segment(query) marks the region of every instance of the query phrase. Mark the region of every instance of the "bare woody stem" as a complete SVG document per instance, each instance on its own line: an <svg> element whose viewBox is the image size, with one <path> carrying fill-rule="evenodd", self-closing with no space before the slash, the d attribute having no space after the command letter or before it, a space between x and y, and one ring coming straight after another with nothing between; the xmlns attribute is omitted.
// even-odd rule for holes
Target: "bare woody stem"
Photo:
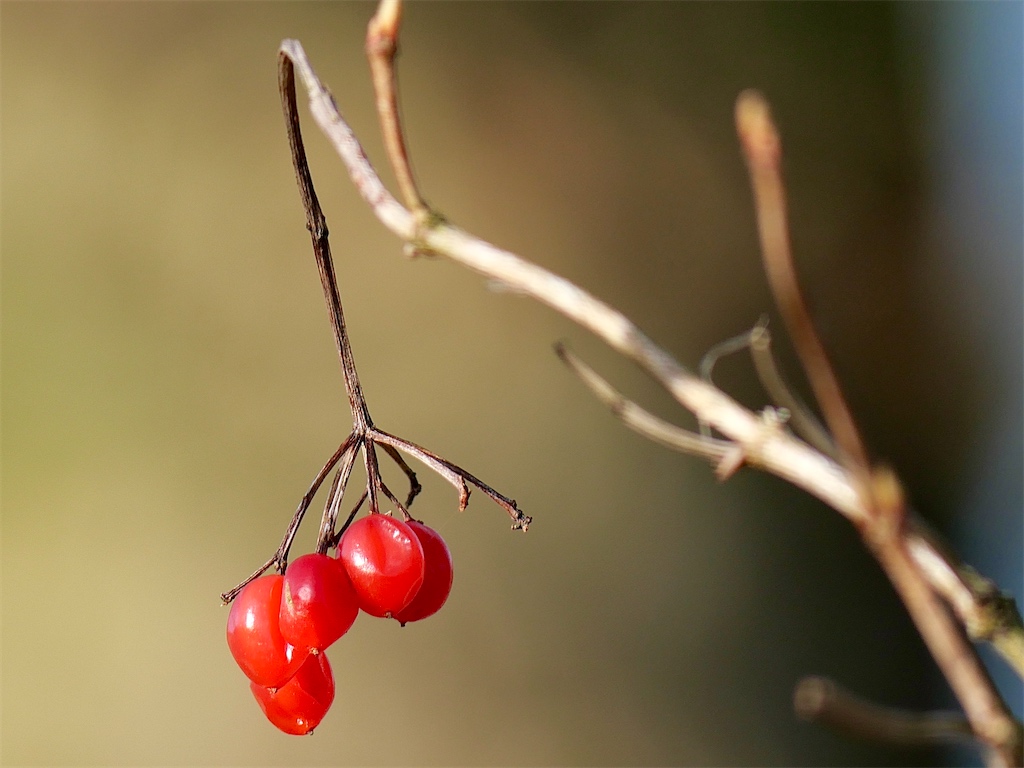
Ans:
<svg viewBox="0 0 1024 768"><path fill-rule="evenodd" d="M902 489L894 473L886 469L874 471L870 492L876 503L877 514L862 531L865 541L896 589L929 650L960 702L976 737L990 748L990 766L1017 766L1024 760L1024 746L1020 729L974 649L946 611L907 551L902 530L907 512Z"/></svg>
<svg viewBox="0 0 1024 768"><path fill-rule="evenodd" d="M342 369L353 422L351 433L324 466L303 498L288 527L281 545L270 559L233 589L220 595L224 604L230 603L244 587L275 565L282 574L286 570L289 551L308 507L327 475L341 462L332 484L322 517L315 552L322 554L338 543L341 533L368 497L371 513L379 513L378 492L382 493L406 519L411 518L407 508L421 490L416 474L402 456L401 451L421 461L451 483L459 493L459 509L465 509L469 496L469 484L477 487L507 511L513 521L513 530L527 530L532 518L520 512L515 501L501 494L462 468L417 445L376 429L373 425L359 379L346 327L330 250L328 228L314 188L303 143L296 101L293 58L283 48L279 55L279 89L293 164ZM356 458L361 450L363 454L367 478L366 489L340 532L336 529L340 509ZM378 442L408 478L410 488L404 506L382 480L375 448Z"/></svg>
<svg viewBox="0 0 1024 768"><path fill-rule="evenodd" d="M683 405L727 437L748 449L746 460L792 483L818 498L859 526L870 514L847 471L783 431L764 437L761 419L718 390L694 377L637 329L629 319L574 284L522 258L475 237L441 220L424 229L415 215L400 204L384 186L331 95L318 78L298 40L284 40L280 51L292 59L308 92L311 114L345 165L356 188L382 224L403 241L447 257L484 276L497 281L548 306L587 329L646 370ZM963 576L963 566L925 529L909 519L905 531L909 552L935 589L969 627L982 625L987 630L975 639L1001 638L996 648L1024 678L1024 629L1015 611L992 610L990 581L981 590Z"/></svg>
<svg viewBox="0 0 1024 768"><path fill-rule="evenodd" d="M276 565L278 570L283 573L286 568L290 549L304 516L317 492L329 473L342 458L345 453L351 449L352 443L351 434L339 447L317 474L307 491L302 498L292 518L280 545L274 555L263 565L235 587L221 595L222 602L226 605L232 601L245 586L263 574L270 568Z"/></svg>
<svg viewBox="0 0 1024 768"><path fill-rule="evenodd" d="M344 377L345 384L355 428L361 430L372 425L356 369L348 335L346 331L343 311L332 260L328 237L329 231L312 182L301 134L295 96L294 69L289 58L282 54L279 58L279 86L293 163L316 259Z"/></svg>
<svg viewBox="0 0 1024 768"><path fill-rule="evenodd" d="M777 404L787 409L791 414L790 423L799 434L820 452L833 458L837 459L837 449L831 438L806 406L788 387L778 369L770 349L771 339L768 329L764 326L759 324L750 333L750 349L758 377L765 389Z"/></svg>
<svg viewBox="0 0 1024 768"><path fill-rule="evenodd" d="M460 510L468 503L469 485L477 487L508 512L513 521L513 529L526 530L532 519L518 509L515 501L501 494L462 468L419 446L376 429L371 419L358 377L346 328L330 251L326 221L316 195L305 154L296 102L293 57L283 46L279 56L279 85L293 163L342 367L353 420L353 430L349 440L353 442L353 456L362 449L367 477L366 491L371 513L379 513L378 492L382 492L407 517L408 511L381 480L375 445L379 443L409 478L410 485L407 506L421 489L415 475L398 451L402 451L418 459L450 482L459 493ZM350 469L347 459L343 469L345 476L334 488L323 519L317 546L319 552L336 539L335 524Z"/></svg>
<svg viewBox="0 0 1024 768"><path fill-rule="evenodd" d="M767 275L778 307L782 314L829 428L841 451L844 464L865 484L870 466L866 450L814 325L808 307L796 280L789 238L785 189L781 173L781 143L771 119L767 103L758 92L746 91L739 96L736 106L737 128L748 164L755 198L758 227Z"/></svg>
<svg viewBox="0 0 1024 768"><path fill-rule="evenodd" d="M790 389L780 374L771 351L771 337L767 327L767 317L762 317L754 327L749 331L717 344L705 353L700 366L701 377L709 383L713 383L711 377L714 366L720 358L745 349L749 349L758 378L773 403L787 412L787 423L802 438L821 453L835 460L839 458L837 449L831 438L806 406ZM701 422L702 430L706 430L706 424Z"/></svg>
<svg viewBox="0 0 1024 768"><path fill-rule="evenodd" d="M975 741L968 722L957 712L931 712L919 713L877 705L847 691L833 681L818 677L808 677L800 681L794 693L794 707L798 716L806 720L816 722L860 738L902 746L923 746Z"/></svg>
<svg viewBox="0 0 1024 768"><path fill-rule="evenodd" d="M798 283L789 241L785 190L781 168L782 146L765 99L755 91L742 92L736 104L736 123L752 181L763 259L776 302L786 321L813 390L840 449L840 458L854 479L869 514L867 522L859 527L865 540L896 589L932 655L957 696L977 737L989 746L993 765L1015 765L1021 761L1021 742L1018 727L973 648L939 602L938 597L908 553L903 530L907 512L902 490L894 474L887 470L871 472L867 452L815 328Z"/></svg>
<svg viewBox="0 0 1024 768"><path fill-rule="evenodd" d="M669 423L655 416L624 396L560 342L555 347L556 354L580 379L596 398L610 409L627 427L651 440L674 450L704 457L716 464L726 458L734 447L733 443L698 434Z"/></svg>
<svg viewBox="0 0 1024 768"><path fill-rule="evenodd" d="M747 147L759 213L759 222L769 272L781 308L791 326L804 363L821 408L843 456L842 467L782 429L766 430L764 420L686 370L620 313L563 278L509 252L482 241L436 217L423 218L422 211L406 209L387 191L331 96L316 75L297 40L285 40L280 50L295 63L309 94L311 114L343 160L356 187L383 224L412 247L448 257L477 272L549 306L589 330L652 375L685 407L730 440L744 460L792 482L844 514L864 533L914 616L944 612L934 595L941 595L963 621L971 613L994 617L984 610L981 592L963 577L963 567L937 544L921 523L906 517L901 502L899 516L885 513L887 501L876 497L877 488L869 468L867 454L812 325L793 273L785 217L785 200L778 168L778 141L766 112L749 96L737 111L744 144L763 142L763 146ZM946 646L936 656L958 694L969 697L964 703L976 734L994 748L1000 762L1013 761L1021 741L1011 732L1014 724L985 675L965 663L951 672L946 651L963 647L950 640L950 627L925 619L922 631ZM997 647L1024 674L1019 655L1007 647L1024 645L1024 627L1005 610L999 634L1006 642ZM397 109L380 116L400 136ZM893 521L892 544L878 530ZM400 157L390 150L393 165L409 164L403 150ZM604 390L605 400L615 407L615 394ZM604 389L592 378L588 384L596 391Z"/></svg>
<svg viewBox="0 0 1024 768"><path fill-rule="evenodd" d="M357 189L383 224L402 240L451 259L476 272L504 284L547 305L587 329L652 375L685 407L701 417L728 438L749 449L747 461L794 483L855 521L863 520L868 513L841 467L785 432L765 437L762 420L722 392L687 371L621 313L569 281L510 252L497 247L442 221L426 228L387 191L348 124L341 115L331 95L316 76L298 40L285 40L281 46L282 53L292 59L309 93L311 113L344 162Z"/></svg>
<svg viewBox="0 0 1024 768"><path fill-rule="evenodd" d="M427 216L428 208L419 192L410 163L399 113L400 107L397 96L397 77L394 62L398 52L398 37L402 15L402 4L397 0L384 0L379 5L376 13L369 23L366 41L366 51L374 84L377 111L381 118L382 133L398 184L407 207L418 216Z"/></svg>
<svg viewBox="0 0 1024 768"><path fill-rule="evenodd" d="M337 472L328 496L317 539L315 550L318 554L325 554L332 544L336 537L335 528L340 508L355 462L358 453L362 446L363 440L353 431L343 445Z"/></svg>

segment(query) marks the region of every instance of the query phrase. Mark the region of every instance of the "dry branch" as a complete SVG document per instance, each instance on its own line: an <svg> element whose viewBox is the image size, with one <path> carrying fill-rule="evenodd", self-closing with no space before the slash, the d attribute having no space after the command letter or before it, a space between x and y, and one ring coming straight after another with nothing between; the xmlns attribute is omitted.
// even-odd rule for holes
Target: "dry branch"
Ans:
<svg viewBox="0 0 1024 768"><path fill-rule="evenodd" d="M818 677L808 677L800 681L794 692L794 708L798 716L808 721L817 722L859 738L901 746L930 746L968 741L973 741L973 733L968 722L962 715L952 712L914 712L877 705L847 691L833 681Z"/></svg>
<svg viewBox="0 0 1024 768"><path fill-rule="evenodd" d="M770 423L683 367L621 313L570 282L514 254L466 233L426 207L414 181L398 115L394 69L400 6L396 0L385 0L371 23L367 41L386 146L408 208L390 195L297 41L284 40L280 52L294 64L308 92L312 115L343 161L356 187L379 220L413 250L445 256L517 293L533 297L588 330L645 370L701 421L709 425L728 440L711 440L662 422L622 396L594 372L563 350L561 354L590 389L632 428L676 449L718 460L720 474L745 463L765 469L816 496L855 524L897 588L935 657L961 701L976 737L989 747L993 765L1013 765L1021 762L1021 732L976 656L938 600L944 600L973 639L989 640L1024 678L1024 627L1011 602L990 583L963 566L919 519L906 509L896 477L872 468L867 453L814 328L795 279L790 252L780 165L781 146L763 98L747 92L736 106L738 127L750 168L766 267L781 310L787 321L841 459L839 464L776 424Z"/></svg>

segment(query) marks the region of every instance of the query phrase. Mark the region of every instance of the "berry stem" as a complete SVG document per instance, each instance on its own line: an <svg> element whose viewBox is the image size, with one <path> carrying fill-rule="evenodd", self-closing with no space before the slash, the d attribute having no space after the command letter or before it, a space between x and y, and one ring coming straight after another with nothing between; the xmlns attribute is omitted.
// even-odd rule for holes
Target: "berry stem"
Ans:
<svg viewBox="0 0 1024 768"><path fill-rule="evenodd" d="M390 457L402 470L406 475L410 484L410 489L405 502L405 508L411 506L415 497L421 492L422 487L418 481L416 474L398 451L397 449L389 445L381 444L382 448Z"/></svg>
<svg viewBox="0 0 1024 768"><path fill-rule="evenodd" d="M398 452L403 452L421 461L455 486L459 493L459 507L463 510L468 502L469 485L476 486L509 513L513 520L513 529L526 530L531 519L518 510L515 501L501 494L462 468L419 446L379 430L373 424L359 380L345 323L328 240L328 228L314 188L306 157L297 110L293 61L290 52L283 47L279 55L279 86L294 168L304 208L343 371L353 420L352 438L356 440L355 450L363 449L367 478L367 496L371 513L379 512L378 491L383 492L403 513L408 514L381 481L375 447L378 443L404 471L411 482L406 507L421 490L415 474ZM325 513L318 546L331 541L337 516L337 504L331 513Z"/></svg>
<svg viewBox="0 0 1024 768"><path fill-rule="evenodd" d="M285 57L280 57L279 86L294 168L326 302L340 360L353 419L354 432L364 433L372 424L357 372L346 326L329 244L329 230L315 191L308 165L300 128L295 95L294 68Z"/></svg>
<svg viewBox="0 0 1024 768"><path fill-rule="evenodd" d="M222 602L226 605L232 601L244 587L267 571L272 566L276 565L278 570L282 573L286 570L289 551L302 520L308 508L327 475L340 460L345 452L351 448L352 436L351 434L339 447L317 474L306 493L302 498L293 516L279 547L273 556L257 570L231 590L221 594Z"/></svg>
<svg viewBox="0 0 1024 768"><path fill-rule="evenodd" d="M362 441L352 432L347 441L348 445L336 474L329 493L322 518L315 551L320 554L325 554L334 538L334 526L338 516L341 503L354 466L355 460Z"/></svg>

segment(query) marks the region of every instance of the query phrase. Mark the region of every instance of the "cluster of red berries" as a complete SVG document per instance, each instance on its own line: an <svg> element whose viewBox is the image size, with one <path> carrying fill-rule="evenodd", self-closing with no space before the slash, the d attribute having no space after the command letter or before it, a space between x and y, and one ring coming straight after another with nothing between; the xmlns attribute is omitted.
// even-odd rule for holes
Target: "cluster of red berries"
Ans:
<svg viewBox="0 0 1024 768"><path fill-rule="evenodd" d="M249 583L234 599L227 622L227 641L233 657L250 680L250 689L269 720L283 732L298 735L309 733L323 718L334 699L335 685L325 650L350 629L360 609L373 616L397 619L402 624L431 616L441 608L450 593L453 572L450 552L440 534L418 521L404 522L383 514L371 514L353 522L339 540L337 557L314 553L303 555L289 565L283 574L265 575Z"/></svg>

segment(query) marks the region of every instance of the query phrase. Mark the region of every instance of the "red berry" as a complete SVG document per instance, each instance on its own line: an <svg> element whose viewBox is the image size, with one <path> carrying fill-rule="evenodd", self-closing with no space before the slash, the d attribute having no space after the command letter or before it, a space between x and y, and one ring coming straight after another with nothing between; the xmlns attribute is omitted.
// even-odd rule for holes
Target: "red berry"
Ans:
<svg viewBox="0 0 1024 768"><path fill-rule="evenodd" d="M283 732L294 735L303 735L311 732L320 722L332 704L335 693L334 679L325 653L309 654L305 662L291 680L278 689L263 687L251 681L250 689L270 722Z"/></svg>
<svg viewBox="0 0 1024 768"><path fill-rule="evenodd" d="M298 558L289 565L284 575L280 615L280 631L286 641L297 647L324 650L349 630L358 615L357 597L344 567L339 561L324 554L311 553Z"/></svg>
<svg viewBox="0 0 1024 768"><path fill-rule="evenodd" d="M402 610L411 602L422 585L424 577L424 562L423 549L416 535L408 525L392 517L377 513L355 520L343 535L339 548L339 558L344 565L357 595L360 607L369 614L380 617L392 615Z"/></svg>
<svg viewBox="0 0 1024 768"><path fill-rule="evenodd" d="M451 554L445 542L439 533L419 521L410 521L408 524L419 540L424 552L425 571L424 580L419 591L408 606L394 614L394 618L403 624L429 617L438 611L446 601L450 593L453 580L453 568Z"/></svg>
<svg viewBox="0 0 1024 768"><path fill-rule="evenodd" d="M279 624L283 578L277 574L257 578L246 586L232 603L227 622L227 640L231 653L244 673L256 684L269 687L276 687L284 684L298 671L307 655L307 650L295 648L282 637Z"/></svg>

